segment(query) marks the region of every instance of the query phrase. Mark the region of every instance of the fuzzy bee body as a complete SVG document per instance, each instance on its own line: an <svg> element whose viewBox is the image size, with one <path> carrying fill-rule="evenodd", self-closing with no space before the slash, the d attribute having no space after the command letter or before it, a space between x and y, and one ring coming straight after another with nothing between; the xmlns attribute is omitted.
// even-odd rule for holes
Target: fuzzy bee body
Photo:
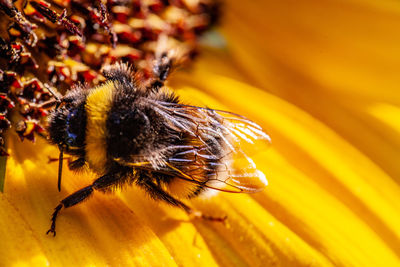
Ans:
<svg viewBox="0 0 400 267"><path fill-rule="evenodd" d="M182 208L190 214L194 211L178 198L192 198L211 188L231 192L252 192L263 188L267 183L263 174L257 170L254 163L247 156L243 150L243 143L254 145L268 142L269 138L259 126L243 117L232 113L197 107L182 104L176 95L161 89L167 67L159 67L162 78L144 87L127 65L118 64L106 70L104 74L108 80L103 84L91 89L78 87L70 91L63 99L63 105L54 111L51 116L48 130L51 142L58 145L60 149L78 158L69 164L70 169L78 169L87 166L100 176L93 184L78 191L63 200L56 208L52 218L52 226L48 232L55 234L55 220L60 210L77 204L89 196L94 190L107 191L133 183L146 191L154 198ZM246 163L235 167L232 154L238 154Z"/></svg>

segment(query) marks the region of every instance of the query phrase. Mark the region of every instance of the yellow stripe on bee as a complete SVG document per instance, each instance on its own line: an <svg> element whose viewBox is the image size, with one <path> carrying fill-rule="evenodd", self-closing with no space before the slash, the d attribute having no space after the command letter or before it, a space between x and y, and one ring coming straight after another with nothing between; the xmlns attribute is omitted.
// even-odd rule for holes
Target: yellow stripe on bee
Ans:
<svg viewBox="0 0 400 267"><path fill-rule="evenodd" d="M87 121L86 132L86 157L91 169L95 170L96 172L103 173L105 170L105 166L107 162L107 150L106 137L107 133L106 124L107 116L112 104L113 92L115 87L113 82L108 82L95 88L90 92L86 102Z"/></svg>

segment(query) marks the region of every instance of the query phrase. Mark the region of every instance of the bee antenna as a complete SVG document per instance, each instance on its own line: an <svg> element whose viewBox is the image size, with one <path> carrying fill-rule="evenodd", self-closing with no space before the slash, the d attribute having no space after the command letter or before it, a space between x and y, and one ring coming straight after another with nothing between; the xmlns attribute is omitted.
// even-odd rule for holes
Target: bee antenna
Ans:
<svg viewBox="0 0 400 267"><path fill-rule="evenodd" d="M50 100L46 102L41 105L42 107L46 108L56 105L55 109L57 110L63 101L63 99L60 99L50 86L46 83L44 85L47 90L48 90L55 100Z"/></svg>
<svg viewBox="0 0 400 267"><path fill-rule="evenodd" d="M58 175L58 190L60 193L61 189L61 181L62 175L63 159L63 144L59 144L59 152L60 150L59 158Z"/></svg>

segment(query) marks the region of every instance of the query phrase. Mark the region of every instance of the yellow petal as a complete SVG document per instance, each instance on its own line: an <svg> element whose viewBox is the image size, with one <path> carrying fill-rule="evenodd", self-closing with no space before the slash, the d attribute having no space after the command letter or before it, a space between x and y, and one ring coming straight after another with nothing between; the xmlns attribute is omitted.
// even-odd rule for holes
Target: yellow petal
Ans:
<svg viewBox="0 0 400 267"><path fill-rule="evenodd" d="M39 242L36 240L29 223L25 221L16 208L0 193L0 234L1 238L0 249L0 260L3 266L17 266L25 264L30 264L40 266L48 265L48 260L43 252Z"/></svg>
<svg viewBox="0 0 400 267"><path fill-rule="evenodd" d="M44 140L39 140L37 144L21 144L15 136L9 139L10 151L10 156L7 163L7 175L4 193L2 197L14 210L7 209L5 213L1 213L0 221L4 221L7 217L12 215L16 221L16 231L21 228L18 238L26 238L23 243L36 249L36 254L30 257L19 257L23 252L11 249L18 246L18 239L13 236L14 231L6 231L5 236L8 243L1 242L0 251L12 251L14 259L31 266L39 259L44 258L53 265L59 266L106 265L142 265L153 266L161 262L166 266L176 266L175 262L165 246L146 224L116 196L96 193L94 197L82 205L63 211L60 216L58 221L56 238L45 234L50 225L50 216L54 208L63 197L91 183L92 177L85 175L75 175L69 171L65 171L63 177L63 185L61 193L56 190L57 164L47 162L49 156L56 157L58 153L57 148L44 144ZM3 229L11 229L15 225L8 219Z"/></svg>
<svg viewBox="0 0 400 267"><path fill-rule="evenodd" d="M260 167L267 175L270 183L264 197L256 194L255 198L270 212L278 218L316 250L320 252L334 264L365 266L378 265L383 258L387 264L394 265L398 262L398 252L400 232L397 226L400 220L399 211L399 186L375 164L334 132L306 113L278 98L244 84L239 83L231 79L204 71L197 73L191 73L185 84L191 80L207 93L207 96L183 86L180 94L189 94L192 100L195 94L203 101L208 96L214 96L207 103L223 103L232 110L252 118L266 128L271 135L276 152L265 155L264 161ZM304 253L299 249L289 254L297 259ZM274 239L274 242L280 243L280 239ZM200 77L207 77L206 81ZM271 236L271 232L264 235ZM228 94L226 88L230 88Z"/></svg>
<svg viewBox="0 0 400 267"><path fill-rule="evenodd" d="M394 138L398 140L398 137L400 133L400 124L398 123L398 119L400 116L400 108L396 106L385 103L375 103L374 105L370 105L367 109L368 113L373 116L390 128L390 130L385 131L391 133L392 133Z"/></svg>
<svg viewBox="0 0 400 267"><path fill-rule="evenodd" d="M351 0L346 2L333 1L323 2L308 0L298 5L288 1L228 2L223 30L228 40L227 51L207 51L194 72L177 74L173 85L187 102L231 111L245 115L263 126L273 138L273 148L253 157L257 165L266 174L270 184L264 192L252 195L221 193L210 200L195 200L193 206L214 216L229 216L226 225L198 220L190 221L184 211L149 200L144 193L133 187L113 195L96 194L87 202L61 212L56 239L45 235L52 210L62 198L90 183L95 177L85 174L73 174L65 168L62 192L56 190L57 163L47 164L47 156L58 157L57 149L39 140L37 145L25 144L23 149L14 136L9 140L11 157L7 163L7 176L4 194L0 196L0 233L4 242L0 242L0 255L6 265L63 265L220 266L398 266L400 253L400 189L398 185L400 170L398 162L400 147L398 119L399 112L398 73L399 3L395 1L376 2Z"/></svg>
<svg viewBox="0 0 400 267"><path fill-rule="evenodd" d="M254 1L244 4L239 1L227 1L222 29L227 39L232 56L254 81L273 92L284 93L278 85L296 83L301 88L293 88L292 94L296 89L301 92L308 87L302 82L305 80L322 87L323 91L339 93L344 97L355 94L361 99L383 100L400 103L397 84L400 80L398 73L400 65L400 53L397 45L400 41L400 3L396 1L361 1L355 0L345 1L323 1L307 0L299 4L289 1ZM295 80L285 76L296 74Z"/></svg>

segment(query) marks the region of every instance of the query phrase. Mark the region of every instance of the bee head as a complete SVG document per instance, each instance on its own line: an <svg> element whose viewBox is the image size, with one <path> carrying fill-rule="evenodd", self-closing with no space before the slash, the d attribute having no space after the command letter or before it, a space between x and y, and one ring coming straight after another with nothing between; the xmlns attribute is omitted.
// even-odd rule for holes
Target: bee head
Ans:
<svg viewBox="0 0 400 267"><path fill-rule="evenodd" d="M62 101L62 106L55 109L51 114L49 121L48 131L51 142L60 146L65 146L67 152L72 149L80 148L84 147L85 140L86 122L85 99L75 94L67 95Z"/></svg>

